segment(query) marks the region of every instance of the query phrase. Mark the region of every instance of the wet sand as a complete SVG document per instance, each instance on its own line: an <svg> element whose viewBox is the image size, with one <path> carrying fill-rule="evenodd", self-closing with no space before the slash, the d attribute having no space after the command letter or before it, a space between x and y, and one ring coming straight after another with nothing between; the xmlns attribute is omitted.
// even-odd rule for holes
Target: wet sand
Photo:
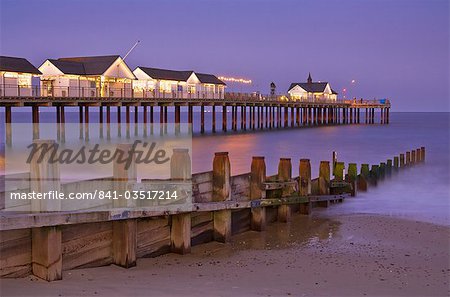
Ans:
<svg viewBox="0 0 450 297"><path fill-rule="evenodd" d="M125 269L114 266L67 271L63 273L64 280L50 283L31 277L1 281L1 296L219 296L398 296L446 296L450 295L449 282L450 227L378 215L342 215L331 218L321 217L320 213L310 218L296 215L290 224L274 223L264 232L248 232L234 236L231 244L210 243L193 247L191 254L185 256L170 254L155 258L139 259L136 268Z"/></svg>

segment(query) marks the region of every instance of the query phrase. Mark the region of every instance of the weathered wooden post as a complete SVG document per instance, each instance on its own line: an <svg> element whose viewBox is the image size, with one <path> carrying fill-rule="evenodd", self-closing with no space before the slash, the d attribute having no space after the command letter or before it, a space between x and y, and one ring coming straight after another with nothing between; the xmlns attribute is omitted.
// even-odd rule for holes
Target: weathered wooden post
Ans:
<svg viewBox="0 0 450 297"><path fill-rule="evenodd" d="M372 165L372 167L370 171L370 180L371 184L376 186L378 181L379 173L379 166L377 165Z"/></svg>
<svg viewBox="0 0 450 297"><path fill-rule="evenodd" d="M319 171L318 188L319 195L329 195L330 193L330 165L329 161L321 161L320 164ZM329 205L329 201L328 199L324 201L319 201L317 202L317 206L322 207L328 207Z"/></svg>
<svg viewBox="0 0 450 297"><path fill-rule="evenodd" d="M356 196L357 188L357 164L355 163L349 163L348 168L348 181L351 185L352 187L351 192L351 196Z"/></svg>
<svg viewBox="0 0 450 297"><path fill-rule="evenodd" d="M283 182L287 182L291 180L292 174L292 167L290 158L281 158L279 162L278 171L278 181ZM278 221L283 222L288 222L291 220L291 216L292 212L291 205L280 205L278 208ZM287 187L283 187L281 195L283 197L290 196L293 190Z"/></svg>
<svg viewBox="0 0 450 297"><path fill-rule="evenodd" d="M172 180L184 180L182 181L190 180L192 176L191 167L191 159L189 153L189 149L181 148L174 148L173 151L170 162L170 175Z"/></svg>
<svg viewBox="0 0 450 297"><path fill-rule="evenodd" d="M402 168L405 167L405 156L404 154L400 154L400 166L398 167Z"/></svg>
<svg viewBox="0 0 450 297"><path fill-rule="evenodd" d="M413 150L411 152L411 158L410 162L412 166L413 165L416 163L416 152L417 151Z"/></svg>
<svg viewBox="0 0 450 297"><path fill-rule="evenodd" d="M420 151L421 149L421 161L424 162L425 162L425 147L421 147Z"/></svg>
<svg viewBox="0 0 450 297"><path fill-rule="evenodd" d="M411 164L411 154L408 150L406 153L405 164L406 162L405 166L409 167Z"/></svg>
<svg viewBox="0 0 450 297"><path fill-rule="evenodd" d="M319 195L329 195L330 193L330 165L329 161L322 161L320 162L319 173L319 182L318 180L319 188Z"/></svg>
<svg viewBox="0 0 450 297"><path fill-rule="evenodd" d="M417 148L416 151L416 159L418 163L422 162L421 155L421 153L420 148Z"/></svg>
<svg viewBox="0 0 450 297"><path fill-rule="evenodd" d="M381 162L379 166L379 176L380 180L384 180L385 179L385 175L386 163L382 162Z"/></svg>
<svg viewBox="0 0 450 297"><path fill-rule="evenodd" d="M337 153L338 152L334 151L332 153L332 173L334 177L334 172L337 161Z"/></svg>
<svg viewBox="0 0 450 297"><path fill-rule="evenodd" d="M310 160L308 159L300 159L299 166L299 186L298 184L299 192L300 196L306 196L311 194L311 169ZM309 202L305 204L300 204L300 213L308 215L311 214L312 205L311 202Z"/></svg>
<svg viewBox="0 0 450 297"><path fill-rule="evenodd" d="M33 275L48 281L58 280L62 279L62 240L60 227L56 226L50 227L41 227L32 229L32 253L31 258ZM40 193L47 193L60 190L60 180L58 163L50 162L51 150L46 152L40 161L40 154L35 154L31 160L30 165L30 191ZM57 211L61 210L61 200L39 200L33 199L31 202L31 210L37 212L46 211ZM32 143L38 147L50 147L56 144L54 140L41 140L35 139Z"/></svg>
<svg viewBox="0 0 450 297"><path fill-rule="evenodd" d="M393 167L392 159L388 159L386 165L386 175L387 177L391 177L392 173L392 165Z"/></svg>
<svg viewBox="0 0 450 297"><path fill-rule="evenodd" d="M344 174L345 166L344 162L336 162L334 173L334 179L337 181L343 181L344 179Z"/></svg>
<svg viewBox="0 0 450 297"><path fill-rule="evenodd" d="M136 219L126 219L113 221L113 233L112 237L113 245L112 250L113 263L119 266L127 268L135 266L136 264L137 232L137 223ZM118 200L114 200L113 205L115 207L130 207L134 206L134 201L126 199L124 193L127 189L128 182L137 180L137 173L135 161L135 153L133 155L132 144L118 144L115 152L121 151L124 156L126 156L132 160L130 164L126 162L119 162L119 160L115 159L113 165L113 187L121 196Z"/></svg>
<svg viewBox="0 0 450 297"><path fill-rule="evenodd" d="M358 178L358 190L363 191L367 191L367 187L368 185L370 175L369 166L368 164L361 164L361 168L359 177Z"/></svg>
<svg viewBox="0 0 450 297"><path fill-rule="evenodd" d="M265 164L264 157L260 156L256 156L252 158L251 168L250 187L250 200L258 200L264 198L265 193L263 190L263 184L266 179L266 168ZM261 231L265 230L266 224L266 209L263 207L251 207L251 229L257 231Z"/></svg>
<svg viewBox="0 0 450 297"><path fill-rule="evenodd" d="M182 254L189 253L191 244L191 216L190 212L187 212L171 216L171 251ZM191 160L188 149L176 148L178 149L173 149L170 165L171 173L171 179L176 180L187 181L191 180L192 175L191 170Z"/></svg>
<svg viewBox="0 0 450 297"><path fill-rule="evenodd" d="M212 202L223 202L231 199L231 190L230 177L231 171L229 158L228 156L228 152L220 152L215 154L213 162L213 187ZM214 211L214 240L221 242L227 242L231 237L231 210L229 209Z"/></svg>
<svg viewBox="0 0 450 297"><path fill-rule="evenodd" d="M62 234L59 226L52 226L50 227L44 227L32 228L32 240L31 244L32 250L31 260L32 264L32 274L47 281L62 280Z"/></svg>
<svg viewBox="0 0 450 297"><path fill-rule="evenodd" d="M37 152L42 151L43 153L35 153L30 161L30 190L39 193L48 193L51 191L60 191L60 175L58 162L51 162L52 158L52 150L51 148L56 146L56 142L53 140L43 140L35 139L33 142ZM31 211L36 212L61 211L61 202L58 198L53 200L47 199L31 199ZM42 159L39 157L43 154Z"/></svg>
<svg viewBox="0 0 450 297"><path fill-rule="evenodd" d="M399 159L399 157L398 156L394 156L394 165L393 163L394 172L397 172L400 166Z"/></svg>

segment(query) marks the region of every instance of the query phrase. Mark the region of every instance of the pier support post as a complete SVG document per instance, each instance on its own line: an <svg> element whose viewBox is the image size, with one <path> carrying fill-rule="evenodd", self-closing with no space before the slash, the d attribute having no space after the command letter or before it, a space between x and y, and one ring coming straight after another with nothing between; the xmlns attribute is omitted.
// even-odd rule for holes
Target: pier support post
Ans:
<svg viewBox="0 0 450 297"><path fill-rule="evenodd" d="M130 106L127 105L125 108L126 108L126 123L127 125L130 124L131 120L130 119Z"/></svg>
<svg viewBox="0 0 450 297"><path fill-rule="evenodd" d="M213 190L212 201L217 202L227 201L231 199L230 170L230 162L227 152L221 152L215 154L213 162ZM224 210L214 211L214 240L221 242L228 242L231 237L231 209L226 209Z"/></svg>
<svg viewBox="0 0 450 297"><path fill-rule="evenodd" d="M256 108L254 105L250 107L252 110L252 120L251 118L252 124L252 130L255 130L256 122L255 120L256 116ZM259 117L259 112L258 114L258 119Z"/></svg>
<svg viewBox="0 0 450 297"><path fill-rule="evenodd" d="M411 158L410 162L412 166L413 165L416 163L416 152L417 151L413 150L411 152Z"/></svg>
<svg viewBox="0 0 450 297"><path fill-rule="evenodd" d="M147 105L143 105L143 119L142 123L143 122L145 127L147 126L148 118L148 112Z"/></svg>
<svg viewBox="0 0 450 297"><path fill-rule="evenodd" d="M319 107L317 109L318 116L317 114L317 122L318 120L317 124L320 125L322 124L322 109L323 108Z"/></svg>
<svg viewBox="0 0 450 297"><path fill-rule="evenodd" d="M270 110L268 106L265 106L265 111L264 115L265 121L265 128L269 128L269 114Z"/></svg>
<svg viewBox="0 0 450 297"><path fill-rule="evenodd" d="M168 121L168 106L164 106L164 123L166 123L167 125ZM165 130L167 127L168 126L165 126Z"/></svg>
<svg viewBox="0 0 450 297"><path fill-rule="evenodd" d="M33 105L32 108L32 114L33 132L33 139L38 139L40 138L39 134L39 121L40 123L39 114L39 106L35 105Z"/></svg>
<svg viewBox="0 0 450 297"><path fill-rule="evenodd" d="M248 106L244 105L243 108L243 130L247 130L247 111L246 107Z"/></svg>
<svg viewBox="0 0 450 297"><path fill-rule="evenodd" d="M200 132L203 134L205 131L205 117L204 110L204 106L202 103L201 108L201 127Z"/></svg>
<svg viewBox="0 0 450 297"><path fill-rule="evenodd" d="M164 108L161 104L160 106L159 116L160 124L161 126L164 122Z"/></svg>
<svg viewBox="0 0 450 297"><path fill-rule="evenodd" d="M310 160L308 159L300 159L299 166L299 186L298 184L299 192L300 196L307 196L311 194L311 169ZM312 207L311 202L309 202L305 204L300 204L300 213L308 215L312 213L311 212Z"/></svg>
<svg viewBox="0 0 450 297"><path fill-rule="evenodd" d="M408 167L411 165L411 154L408 150L406 153L405 164L405 166Z"/></svg>
<svg viewBox="0 0 450 297"><path fill-rule="evenodd" d="M190 105L188 107L188 122L191 126L192 128L193 122L193 107L194 106Z"/></svg>
<svg viewBox="0 0 450 297"><path fill-rule="evenodd" d="M279 162L278 171L278 180L281 182L286 182L291 180L292 172L291 158L281 158ZM291 220L292 210L291 205L280 205L278 208L278 222L288 222ZM292 195L292 189L287 188L283 188L281 195L282 197L286 197Z"/></svg>
<svg viewBox="0 0 450 297"><path fill-rule="evenodd" d="M244 107L243 104L240 108L240 127L242 131L244 128Z"/></svg>
<svg viewBox="0 0 450 297"><path fill-rule="evenodd" d="M216 109L214 104L212 107L212 133L215 133L216 131Z"/></svg>
<svg viewBox="0 0 450 297"><path fill-rule="evenodd" d="M252 158L251 168L250 185L250 200L259 200L265 197L265 193L263 190L263 184L266 179L266 167L264 157L260 156L256 156ZM266 226L266 211L265 207L251 207L251 229L257 231L261 231L265 230Z"/></svg>
<svg viewBox="0 0 450 297"><path fill-rule="evenodd" d="M284 109L284 127L287 128L288 126L288 111L289 111L287 106L285 106Z"/></svg>
<svg viewBox="0 0 450 297"><path fill-rule="evenodd" d="M178 125L180 124L180 120L181 114L180 116L181 111L181 107L179 105L175 105L174 110L175 108L175 124L179 124Z"/></svg>
<svg viewBox="0 0 450 297"><path fill-rule="evenodd" d="M227 131L227 107L225 104L222 108L222 131L225 132Z"/></svg>
<svg viewBox="0 0 450 297"><path fill-rule="evenodd" d="M11 128L12 121L11 110L11 106L5 106L5 130L6 143L8 146L12 145L12 126Z"/></svg>

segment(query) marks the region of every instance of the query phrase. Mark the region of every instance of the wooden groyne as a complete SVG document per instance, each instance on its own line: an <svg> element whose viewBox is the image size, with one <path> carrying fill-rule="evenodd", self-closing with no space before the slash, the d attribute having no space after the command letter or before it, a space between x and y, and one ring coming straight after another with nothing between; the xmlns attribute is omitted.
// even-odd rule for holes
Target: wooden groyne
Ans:
<svg viewBox="0 0 450 297"><path fill-rule="evenodd" d="M356 163L345 164L334 158L332 162L322 161L319 165L319 177L311 179L311 164L309 159L300 159L296 165L288 158L281 158L276 175L267 176L264 156L253 157L250 172L234 176L230 174L231 164L227 152L215 153L212 170L191 175L185 168L190 161L185 150L174 152L171 164L173 181L191 180L193 202L190 209L160 209L153 207L135 209L120 207L107 211L86 211L31 213L0 212L0 277L18 278L32 274L48 281L61 280L63 271L79 268L95 267L113 264L126 268L135 266L137 258L152 257L171 252L185 254L190 252L191 246L212 241L228 242L233 235L251 230L262 231L272 222L290 222L292 215L310 215L315 207L327 207L331 204L341 202L347 197L356 196L358 191L364 191L399 171L425 161L425 147L418 149L371 166L362 163L358 175ZM127 170L115 167L111 188L123 187L123 183L135 186L133 167ZM22 188L33 188L42 180L48 180L49 176L39 176L39 172L55 172L51 170L40 170L35 166L31 166L31 172L22 175ZM78 188L73 184L60 184L52 177L52 185L56 188ZM32 184L26 184L26 176L34 176ZM139 184L144 188L147 181L143 180ZM95 188L95 181L90 181L90 186Z"/></svg>

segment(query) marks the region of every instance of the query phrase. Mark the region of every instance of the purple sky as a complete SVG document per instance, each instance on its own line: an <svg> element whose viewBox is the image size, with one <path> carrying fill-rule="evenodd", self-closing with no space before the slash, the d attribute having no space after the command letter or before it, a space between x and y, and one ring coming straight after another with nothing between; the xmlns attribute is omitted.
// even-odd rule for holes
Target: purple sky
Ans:
<svg viewBox="0 0 450 297"><path fill-rule="evenodd" d="M130 67L145 66L197 71L253 79L252 89L267 93L272 80L278 85L277 92L285 92L291 82L305 81L310 70L314 80L328 81L341 94L346 87L348 95L369 98L392 98L394 111L449 111L449 0L374 0L370 1L350 0L337 1L199 0L114 1L110 0L72 1L43 0L39 1L1 0L0 5L1 14L0 51L2 55L25 57L37 66L45 59L72 56L115 54L124 55L138 38L142 42L126 60ZM356 84L349 86L352 79L356 79Z"/></svg>

